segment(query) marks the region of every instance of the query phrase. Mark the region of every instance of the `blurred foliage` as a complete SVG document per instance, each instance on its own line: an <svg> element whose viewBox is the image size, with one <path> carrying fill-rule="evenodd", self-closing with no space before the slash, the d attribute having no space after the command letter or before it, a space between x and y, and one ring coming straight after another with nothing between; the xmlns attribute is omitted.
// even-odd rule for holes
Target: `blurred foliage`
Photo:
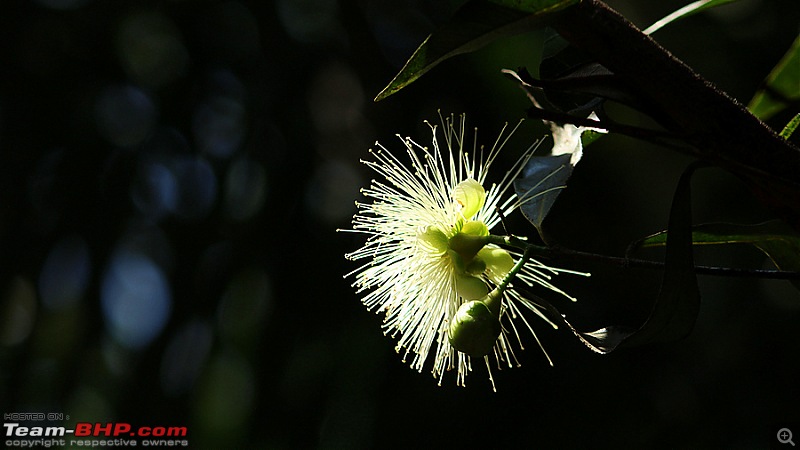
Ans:
<svg viewBox="0 0 800 450"><path fill-rule="evenodd" d="M379 331L380 318L365 312L342 274L354 269L341 256L358 245L358 237L333 232L347 225L368 172L356 163L376 139L390 146L395 133L422 139L437 111L464 113L488 143L504 123L523 117L527 99L499 74L498 59L532 67L538 35L502 41L466 57L449 60L407 89L379 104L369 102L424 38L452 12L445 3L413 0L183 1L13 0L3 3L0 24L5 33L0 80L0 322L0 409L4 412L64 412L73 421L125 421L137 425L186 425L194 448L381 448L477 446L511 448L647 447L652 448L765 447L771 420L797 419L799 367L794 346L800 302L788 282L700 278L704 301L694 334L678 345L621 351L606 357L591 354L561 331L537 329L556 365L550 369L535 351L521 354L522 368L497 372L498 395L477 375L466 390L413 372L392 353L394 343ZM591 252L620 253L631 239L665 227L672 190L687 158L650 151L647 143L610 136L592 145L548 219L557 239ZM661 29L657 38L671 51L740 100L747 100L795 37L800 5L794 0L741 0ZM567 287L580 301L561 310L584 329L614 322L641 323L649 306L635 301L657 283L658 273L577 266L594 274ZM695 221L764 221L770 216L737 179L710 170L694 180ZM648 25L683 4L678 1L650 2L617 0L609 3L639 25ZM528 121L507 147L523 149L545 133L544 126ZM760 252L733 249L725 258L732 265L753 266L765 261ZM511 217L506 223L516 234L531 234L523 218ZM769 120L779 130L791 117L780 113ZM475 426L475 414L492 418L493 427ZM497 161L498 167L517 158L512 150Z"/></svg>
<svg viewBox="0 0 800 450"><path fill-rule="evenodd" d="M767 119L787 108L791 109L794 114L800 104L800 34L798 37L766 78L762 86L751 100L748 106L752 113L763 120Z"/></svg>

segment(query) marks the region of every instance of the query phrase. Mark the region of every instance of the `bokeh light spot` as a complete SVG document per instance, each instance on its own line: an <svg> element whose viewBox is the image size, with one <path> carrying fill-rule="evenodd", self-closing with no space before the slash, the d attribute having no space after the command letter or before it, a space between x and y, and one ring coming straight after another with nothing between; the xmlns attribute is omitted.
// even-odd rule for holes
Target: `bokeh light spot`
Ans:
<svg viewBox="0 0 800 450"><path fill-rule="evenodd" d="M65 410L70 411L70 416L77 420L89 422L108 422L110 418L114 417L114 408L107 398L96 388L85 384L75 387L67 403Z"/></svg>
<svg viewBox="0 0 800 450"><path fill-rule="evenodd" d="M90 0L34 0L42 6L57 10L73 10L78 9L88 4Z"/></svg>
<svg viewBox="0 0 800 450"><path fill-rule="evenodd" d="M216 176L210 164L206 159L199 157L176 157L171 166L178 182L179 192L178 201L174 213L187 220L196 220L205 217L213 207L217 196L218 185Z"/></svg>
<svg viewBox="0 0 800 450"><path fill-rule="evenodd" d="M249 268L241 271L230 281L223 295L219 309L219 326L223 337L243 340L252 337L264 324L264 317L271 308L272 304L272 288L269 278L264 270L256 268Z"/></svg>
<svg viewBox="0 0 800 450"><path fill-rule="evenodd" d="M264 202L267 191L267 179L265 170L261 164L246 157L240 157L231 162L227 172L225 182L224 202L226 214L235 221L244 221L248 219L260 210Z"/></svg>
<svg viewBox="0 0 800 450"><path fill-rule="evenodd" d="M182 42L178 29L166 16L155 12L142 12L128 15L121 25L117 37L117 51L123 68L134 81L147 87L159 87L180 77L184 72L189 61L188 53Z"/></svg>
<svg viewBox="0 0 800 450"><path fill-rule="evenodd" d="M316 129L322 132L330 132L354 128L363 119L362 112L365 97L363 89L354 71L349 67L343 64L334 64L320 71L313 82L309 90L308 97L309 110Z"/></svg>
<svg viewBox="0 0 800 450"><path fill-rule="evenodd" d="M340 26L337 19L338 9L336 0L278 0L277 5L278 16L284 28L291 37L300 42L307 43L324 43L336 38L340 33Z"/></svg>
<svg viewBox="0 0 800 450"><path fill-rule="evenodd" d="M250 364L238 354L224 353L216 356L207 369L197 393L197 401L195 411L199 427L216 436L232 436L246 427L248 417L251 413L255 396L255 387L254 378Z"/></svg>
<svg viewBox="0 0 800 450"><path fill-rule="evenodd" d="M52 311L56 311L73 306L83 298L91 273L91 260L87 244L83 238L74 235L63 238L53 246L41 270L38 282L39 292L43 306Z"/></svg>
<svg viewBox="0 0 800 450"><path fill-rule="evenodd" d="M217 157L229 157L238 147L242 141L244 133L243 119L244 115L244 107L240 102L233 98L222 96L216 96L206 101L198 107L194 117L193 128L200 149L207 154Z"/></svg>
<svg viewBox="0 0 800 450"><path fill-rule="evenodd" d="M177 208L179 187L174 173L160 161L141 161L138 171L131 189L131 197L133 202L140 211L156 221Z"/></svg>
<svg viewBox="0 0 800 450"><path fill-rule="evenodd" d="M338 161L327 161L317 168L308 186L306 193L306 205L309 211L315 216L330 223L335 224L345 221L353 214L355 208L353 200L364 183L360 174L352 164Z"/></svg>
<svg viewBox="0 0 800 450"><path fill-rule="evenodd" d="M110 262L103 280L101 290L102 308L108 331L123 347L134 349L139 349L149 344L162 330L170 316L172 301L168 282L161 269L149 258L139 253L121 250L115 253Z"/></svg>
<svg viewBox="0 0 800 450"><path fill-rule="evenodd" d="M37 310L35 289L30 281L21 277L17 277L12 280L0 304L0 344L7 346L17 345L25 341L29 336L33 328Z"/></svg>
<svg viewBox="0 0 800 450"><path fill-rule="evenodd" d="M126 226L123 236L120 238L117 250L124 252L145 255L157 265L164 272L169 272L174 266L175 253L170 238L163 230L156 226L152 222L145 220L130 220Z"/></svg>
<svg viewBox="0 0 800 450"><path fill-rule="evenodd" d="M246 92L244 86L234 74L226 70L219 70L211 74L210 81L211 94L201 102L194 113L193 120L193 133L200 150L207 154L221 158L228 157L239 148L244 138L245 130L245 111L244 100Z"/></svg>
<svg viewBox="0 0 800 450"><path fill-rule="evenodd" d="M131 356L131 351L127 348L121 346L119 342L107 335L101 338L102 341L100 353L100 357L108 373L118 377L123 377L131 371L133 362Z"/></svg>
<svg viewBox="0 0 800 450"><path fill-rule="evenodd" d="M205 41L203 43L204 50L212 54L214 59L232 63L244 62L251 63L261 57L261 35L258 25L258 20L246 6L239 2L231 1L222 3L216 3L209 9L209 13L198 26L203 27ZM211 35L214 39L208 39Z"/></svg>
<svg viewBox="0 0 800 450"><path fill-rule="evenodd" d="M194 385L208 358L213 339L213 331L209 324L201 320L193 320L183 326L172 338L163 355L160 376L162 388L167 395L176 396L189 391Z"/></svg>
<svg viewBox="0 0 800 450"><path fill-rule="evenodd" d="M151 98L142 90L133 86L126 85L108 87L102 91L95 104L95 118L99 133L113 144L124 147L131 147L139 144L151 134L156 121L156 107Z"/></svg>
<svg viewBox="0 0 800 450"><path fill-rule="evenodd" d="M435 29L434 23L418 10L412 7L402 7L399 3L389 8L379 2L365 3L368 21L376 39L384 55L391 65L399 69L422 40Z"/></svg>

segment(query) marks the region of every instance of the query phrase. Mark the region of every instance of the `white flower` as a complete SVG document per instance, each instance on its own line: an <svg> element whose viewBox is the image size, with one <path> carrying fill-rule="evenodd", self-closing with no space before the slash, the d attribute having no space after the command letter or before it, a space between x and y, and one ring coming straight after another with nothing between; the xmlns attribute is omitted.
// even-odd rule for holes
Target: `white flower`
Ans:
<svg viewBox="0 0 800 450"><path fill-rule="evenodd" d="M382 177L361 191L372 203L357 203L358 211L353 220L353 231L369 235L365 246L345 256L352 260L367 260L365 264L346 276L356 276L353 285L359 293L366 293L362 300L369 310L385 313L384 332L398 339L397 350L405 360L411 354L411 367L421 372L432 353L432 374L441 382L445 372L456 369L458 385L464 385L467 373L472 370L471 357L454 349L448 339L448 326L462 304L483 297L508 274L519 255L480 241L501 219L519 207L520 203L510 186L532 155L537 145L528 148L501 180L485 190L488 170L507 141L520 124L504 137L505 127L487 154L473 145L471 154L466 151L464 116L457 123L452 116L443 122L445 149L440 148L437 127L431 126L433 137L432 148L422 147L409 138L403 139L410 162L409 167L379 143L371 161L361 161ZM555 327L541 312L534 302L521 296L511 284L504 292L499 316L503 327L489 354L483 357L493 386L489 355L497 360L498 367L518 365L511 343L515 341L522 347L515 320L534 332L520 309L530 310ZM573 272L549 267L531 259L522 268L514 281L532 286L538 285L575 300L549 282L552 275L562 272Z"/></svg>
<svg viewBox="0 0 800 450"><path fill-rule="evenodd" d="M581 137L584 131L593 131L599 133L607 133L607 130L600 128L577 126L570 124L558 125L557 123L545 120L544 123L550 126L554 142L551 152L552 156L558 156L564 154L571 154L570 163L574 167L582 157L582 153L583 147ZM587 118L599 122L599 119L595 112L591 112Z"/></svg>

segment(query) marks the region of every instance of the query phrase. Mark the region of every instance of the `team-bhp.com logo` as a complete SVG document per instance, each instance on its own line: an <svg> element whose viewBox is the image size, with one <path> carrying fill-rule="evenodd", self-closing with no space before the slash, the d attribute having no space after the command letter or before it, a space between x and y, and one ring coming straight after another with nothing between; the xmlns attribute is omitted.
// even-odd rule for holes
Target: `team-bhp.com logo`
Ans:
<svg viewBox="0 0 800 450"><path fill-rule="evenodd" d="M130 423L120 422L97 423L83 422L78 422L71 428L60 426L29 426L16 422L4 422L5 448L64 447L84 448L89 447L132 447L139 446L162 447L188 447L187 428L180 426L145 426L133 427Z"/></svg>

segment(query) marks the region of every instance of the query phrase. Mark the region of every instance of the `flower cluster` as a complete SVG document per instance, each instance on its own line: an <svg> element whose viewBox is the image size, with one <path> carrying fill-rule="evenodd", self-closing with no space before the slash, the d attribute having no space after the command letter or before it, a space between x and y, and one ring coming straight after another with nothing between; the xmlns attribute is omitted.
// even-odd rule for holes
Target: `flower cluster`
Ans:
<svg viewBox="0 0 800 450"><path fill-rule="evenodd" d="M522 201L510 189L536 148L536 143L527 149L500 181L485 189L488 170L518 125L507 134L505 126L491 149L466 148L464 116L456 121L452 116L443 121L445 147L440 146L438 127L431 125L432 148L420 146L409 138L402 139L411 165L406 164L379 143L372 153L374 160L363 162L381 177L361 192L371 203L357 203L358 212L354 217L352 231L368 235L365 246L345 256L352 260L366 260L365 264L347 275L356 277L354 284L368 309L385 314L384 332L398 339L397 350L405 359L411 355L411 367L421 372L432 353L432 374L441 382L445 372L456 369L458 385L464 385L467 374L472 370L471 359L476 356L483 358L494 386L489 357L495 358L498 367L519 365L511 341L522 347L516 321L536 335L520 309L530 310L555 327L543 314L535 302L524 297L511 284L493 292L499 295L497 337L492 337L486 350L473 356L453 348L450 325L464 313L462 305L482 299L502 283L520 256L488 242L487 237L501 219L519 207ZM575 300L549 282L552 275L569 271L550 267L529 258L516 274L513 282L541 286Z"/></svg>

